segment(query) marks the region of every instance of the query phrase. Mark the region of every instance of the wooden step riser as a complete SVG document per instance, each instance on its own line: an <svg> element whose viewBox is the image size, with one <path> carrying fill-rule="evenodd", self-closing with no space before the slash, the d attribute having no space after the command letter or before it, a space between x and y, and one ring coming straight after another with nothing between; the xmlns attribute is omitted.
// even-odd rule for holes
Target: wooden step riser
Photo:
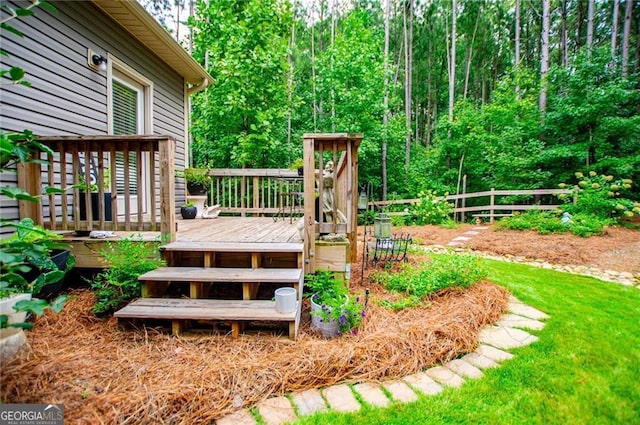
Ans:
<svg viewBox="0 0 640 425"><path fill-rule="evenodd" d="M172 331L177 334L181 332L188 321L223 321L232 323L232 336L237 337L241 330L242 324L251 321L284 322L289 323L289 337L295 339L300 320L301 302L298 300L296 311L289 313L278 313L275 308L275 302L254 300L248 301L185 299L164 299L142 298L131 303L114 314L119 320L128 319L153 319L172 320Z"/></svg>
<svg viewBox="0 0 640 425"><path fill-rule="evenodd" d="M141 282L141 295L145 298L158 298L165 297L171 282L153 281ZM230 284L227 282L218 283L212 282L177 282L189 286L188 296L193 299L202 298L206 298L211 290L213 286ZM261 283L253 282L243 282L237 284L242 285L242 300L248 300L256 299ZM278 283L277 287L292 287L296 289L299 300L302 296L299 283L289 284L291 283Z"/></svg>
<svg viewBox="0 0 640 425"><path fill-rule="evenodd" d="M212 252L205 252L195 251L191 252L169 251L163 254L166 262L168 266L190 267L225 267L248 268L303 268L303 257L301 253L292 253L288 252L282 253Z"/></svg>

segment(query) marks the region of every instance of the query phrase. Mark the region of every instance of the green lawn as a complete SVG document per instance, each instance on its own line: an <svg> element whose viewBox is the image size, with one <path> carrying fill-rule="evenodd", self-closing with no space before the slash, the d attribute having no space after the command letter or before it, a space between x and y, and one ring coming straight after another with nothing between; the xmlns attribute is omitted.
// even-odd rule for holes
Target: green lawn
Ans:
<svg viewBox="0 0 640 425"><path fill-rule="evenodd" d="M437 396L422 397L415 403L395 405L388 409L366 408L356 414L326 413L303 418L295 424L544 424L640 424L640 290L583 277L515 264L488 261L491 280L507 288L522 301L551 315L544 330L535 333L541 339L532 345L510 351L517 356L495 369L486 370L482 379L467 381L460 389L447 389Z"/></svg>

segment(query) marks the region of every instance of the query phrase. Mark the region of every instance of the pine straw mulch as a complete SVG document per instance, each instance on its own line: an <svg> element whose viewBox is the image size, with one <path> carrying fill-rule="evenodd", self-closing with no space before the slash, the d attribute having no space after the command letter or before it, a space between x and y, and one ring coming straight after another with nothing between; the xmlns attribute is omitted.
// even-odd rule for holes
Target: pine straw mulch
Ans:
<svg viewBox="0 0 640 425"><path fill-rule="evenodd" d="M38 320L28 337L33 351L2 367L1 402L22 403L64 403L67 423L187 424L208 423L242 406L250 406L267 397L345 382L376 381L401 377L474 350L481 327L496 322L506 308L508 294L506 290L488 282L482 282L466 290L450 290L432 297L429 306L395 312L379 307L376 301L387 294L382 289L372 286L369 307L361 329L356 334L324 341L309 330L308 304L304 309L298 340L294 342L270 335L248 336L234 340L229 336L204 335L173 337L152 329L119 331L115 319L98 319L90 311L95 299L89 291L78 291L60 315L47 314ZM364 293L364 287L351 283L355 292Z"/></svg>

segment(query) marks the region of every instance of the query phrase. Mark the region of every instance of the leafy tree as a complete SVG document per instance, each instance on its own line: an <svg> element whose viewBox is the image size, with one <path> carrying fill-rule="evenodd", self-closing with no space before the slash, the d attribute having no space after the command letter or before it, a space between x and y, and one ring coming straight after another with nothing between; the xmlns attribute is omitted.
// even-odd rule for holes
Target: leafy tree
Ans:
<svg viewBox="0 0 640 425"><path fill-rule="evenodd" d="M287 88L288 63L286 59L288 48L288 36L292 21L292 14L289 3L283 0L253 0L245 1L224 0L212 2L198 1L197 13L189 22L195 29L195 44L194 55L207 69L214 78L214 84L206 91L198 94L193 101L193 151L195 166L223 167L228 166L267 167L285 163L290 153L284 151L282 141L286 139L286 117L288 109Z"/></svg>

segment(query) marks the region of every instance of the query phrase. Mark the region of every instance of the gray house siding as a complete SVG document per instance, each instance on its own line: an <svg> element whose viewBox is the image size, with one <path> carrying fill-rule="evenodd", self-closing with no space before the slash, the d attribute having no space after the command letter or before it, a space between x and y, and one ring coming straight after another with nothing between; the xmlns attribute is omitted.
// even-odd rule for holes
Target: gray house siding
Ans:
<svg viewBox="0 0 640 425"><path fill-rule="evenodd" d="M0 127L5 131L20 131L28 129L41 136L107 134L107 74L93 69L87 65L87 48L103 55L113 55L153 83L153 134L173 136L176 140L176 168L181 170L185 166L184 115L184 82L183 78L91 2L54 1L58 11L55 15L43 9L36 9L35 16L16 19L10 23L24 33L24 39L2 31L2 47L10 56L2 58L2 70L17 65L25 70L32 87L2 85L0 100ZM4 199L1 208L2 216L17 218L17 206ZM15 183L15 175L6 173L1 176L4 183ZM12 2L24 6L28 2ZM177 199L178 206L184 199Z"/></svg>

